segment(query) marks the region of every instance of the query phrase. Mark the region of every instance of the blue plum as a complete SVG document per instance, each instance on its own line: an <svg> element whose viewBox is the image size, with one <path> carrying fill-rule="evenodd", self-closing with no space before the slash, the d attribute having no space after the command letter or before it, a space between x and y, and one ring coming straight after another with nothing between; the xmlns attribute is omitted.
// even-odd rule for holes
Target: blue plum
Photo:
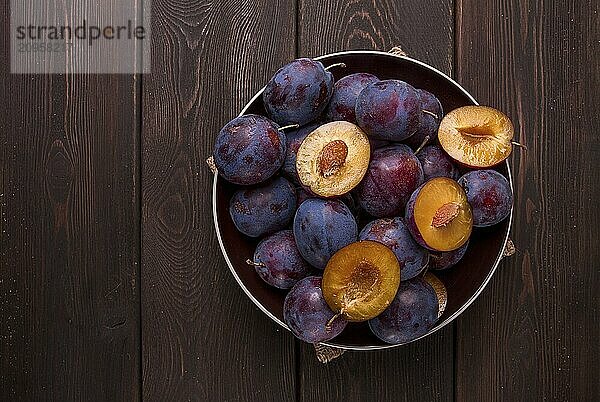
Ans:
<svg viewBox="0 0 600 402"><path fill-rule="evenodd" d="M380 81L377 77L371 74L365 73L355 73L342 78L334 84L333 95L326 112L327 118L332 121L343 120L356 124L356 116L355 109L358 96L363 89L370 84Z"/></svg>
<svg viewBox="0 0 600 402"><path fill-rule="evenodd" d="M434 270L444 270L449 268L457 264L464 256L468 247L469 241L462 246L458 249L446 252L438 252L432 251L430 252L429 269Z"/></svg>
<svg viewBox="0 0 600 402"><path fill-rule="evenodd" d="M423 170L420 162L408 146L402 144L398 144L374 150L368 169L363 181L356 187L355 197L360 206L368 213L375 217L391 217L401 215L409 198L415 189L422 184L424 179Z"/></svg>
<svg viewBox="0 0 600 402"><path fill-rule="evenodd" d="M310 264L319 269L324 269L331 256L340 249L351 243L356 241L358 232L356 220L347 206L340 200L311 198L303 202L298 209L294 218L293 229L295 239L300 253Z"/></svg>
<svg viewBox="0 0 600 402"><path fill-rule="evenodd" d="M452 160L445 152L442 148L436 145L429 145L420 150L417 154L417 157L421 163L423 169L425 181L438 177L447 177L456 180L459 176L459 172L458 167L454 164Z"/></svg>
<svg viewBox="0 0 600 402"><path fill-rule="evenodd" d="M421 110L419 97L415 88L403 81L395 80L384 80L369 85L359 94L356 105L356 118L359 126L371 137L378 139L393 141L402 141L413 135L419 127Z"/></svg>
<svg viewBox="0 0 600 402"><path fill-rule="evenodd" d="M297 153L301 144L308 135L309 134L321 125L317 123L315 124L311 124L286 132L286 154L282 169L287 178L296 184L300 186L300 180L296 168Z"/></svg>
<svg viewBox="0 0 600 402"><path fill-rule="evenodd" d="M424 142L426 137L429 137L428 143L431 143L435 141L440 123L443 116L443 109L441 103L434 95L427 91L421 89L417 89L418 97L419 95L421 114L420 112L420 121L418 129L415 134L408 138L405 143L415 149L419 147Z"/></svg>
<svg viewBox="0 0 600 402"><path fill-rule="evenodd" d="M285 299L283 309L284 321L296 337L303 341L311 343L317 343L329 340L339 335L347 325L347 321L341 316L333 319L336 314L330 309L323 296L321 284L321 277L313 276L309 276L297 282L287 295Z"/></svg>
<svg viewBox="0 0 600 402"><path fill-rule="evenodd" d="M334 78L332 74L326 70L322 63L306 58L295 60L278 70L268 83L263 93L263 100L266 111L270 118L281 125L299 124L301 126L309 123L317 119L325 109L332 95Z"/></svg>
<svg viewBox="0 0 600 402"><path fill-rule="evenodd" d="M429 258L428 251L416 243L403 221L400 217L386 219L378 219L367 224L359 234L359 240L370 240L378 242L386 246L392 250L398 260L401 271L401 280L406 281L420 274L427 266Z"/></svg>
<svg viewBox="0 0 600 402"><path fill-rule="evenodd" d="M401 344L410 342L426 334L434 325L438 318L439 306L438 296L432 286L422 278L418 277L411 280L402 282L393 301L383 313L369 321L369 326L371 330L378 338L387 343L394 344Z"/></svg>
<svg viewBox="0 0 600 402"><path fill-rule="evenodd" d="M297 200L294 186L288 181L281 177L277 177L270 181L254 188L241 189L234 193L230 201L230 214L234 224L241 233L251 237L258 237L284 229L290 222L294 215Z"/></svg>
<svg viewBox="0 0 600 402"><path fill-rule="evenodd" d="M276 124L264 117L256 115L245 115L234 119L222 128L217 136L213 153L214 163L221 177L232 183L242 185L251 185L263 182L273 176L282 166L286 152L286 140L285 135Z"/></svg>
<svg viewBox="0 0 600 402"><path fill-rule="evenodd" d="M302 258L297 248L292 230L283 230L267 237L258 244L254 254L254 259L248 262L254 266L257 273L265 282L272 286L282 289L289 289L298 281L309 275L313 268Z"/></svg>
<svg viewBox="0 0 600 402"><path fill-rule="evenodd" d="M467 196L468 201L472 208L473 214L473 225L477 227L485 227L497 224L509 216L512 208L513 200L513 193L509 182L503 175L493 170L475 170L467 173L460 178L458 182L463 188Z"/></svg>

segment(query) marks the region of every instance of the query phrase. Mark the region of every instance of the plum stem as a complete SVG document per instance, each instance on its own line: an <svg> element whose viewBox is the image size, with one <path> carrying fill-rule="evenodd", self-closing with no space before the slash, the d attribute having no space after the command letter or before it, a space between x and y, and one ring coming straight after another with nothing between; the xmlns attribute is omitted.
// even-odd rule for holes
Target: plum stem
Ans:
<svg viewBox="0 0 600 402"><path fill-rule="evenodd" d="M423 109L422 112L426 114L430 115L436 119L437 121L439 118L440 117L436 114L430 111L426 110Z"/></svg>
<svg viewBox="0 0 600 402"><path fill-rule="evenodd" d="M333 322L338 318L344 314L344 310L342 308L342 310L334 315L326 324L325 326L325 330L328 332L330 332L332 328Z"/></svg>
<svg viewBox="0 0 600 402"><path fill-rule="evenodd" d="M246 262L248 265L255 266L259 266L263 267L266 265L263 263L257 263L249 259L247 259Z"/></svg>
<svg viewBox="0 0 600 402"><path fill-rule="evenodd" d="M338 67L342 68L346 68L346 64L344 63L335 63L325 68L326 71L328 71L333 68Z"/></svg>
<svg viewBox="0 0 600 402"><path fill-rule="evenodd" d="M291 124L289 125L288 125L278 128L278 131L284 132L285 130L298 128L301 126L298 124Z"/></svg>
<svg viewBox="0 0 600 402"><path fill-rule="evenodd" d="M512 144L517 146L525 150L528 150L527 146L524 145L520 143L515 141L511 141Z"/></svg>
<svg viewBox="0 0 600 402"><path fill-rule="evenodd" d="M417 149L414 153L416 155L420 152L429 141L430 140L430 136L428 134L424 139L420 146Z"/></svg>

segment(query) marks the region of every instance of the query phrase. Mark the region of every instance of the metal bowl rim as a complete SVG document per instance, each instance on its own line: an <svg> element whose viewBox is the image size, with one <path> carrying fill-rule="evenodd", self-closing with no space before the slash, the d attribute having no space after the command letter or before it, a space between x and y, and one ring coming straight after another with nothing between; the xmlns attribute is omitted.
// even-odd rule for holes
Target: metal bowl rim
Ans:
<svg viewBox="0 0 600 402"><path fill-rule="evenodd" d="M474 294L453 314L448 317L425 334L409 342L401 344L375 345L367 345L363 346L338 344L332 341L323 342L320 344L340 349L361 351L370 350L383 350L405 345L419 340L436 332L454 320L468 308L482 292L491 279L503 257L503 252L508 241L513 217L513 208L511 207L506 234L498 255L490 271ZM225 249L219 226L217 211L217 191L218 173L214 173L213 183L213 221L220 248L226 262L234 278L247 296L261 311L286 330L290 331L287 325L274 315L255 298L239 277ZM316 60L323 60L332 57L344 55L374 55L398 58L421 66L433 72L457 88L475 104L479 104L472 95L453 79L437 69L421 61L408 57L385 52L368 50L357 50L332 53L312 58ZM262 94L265 87L263 87L245 106L238 116L244 115L249 108ZM513 191L513 181L509 163L505 160L510 186Z"/></svg>

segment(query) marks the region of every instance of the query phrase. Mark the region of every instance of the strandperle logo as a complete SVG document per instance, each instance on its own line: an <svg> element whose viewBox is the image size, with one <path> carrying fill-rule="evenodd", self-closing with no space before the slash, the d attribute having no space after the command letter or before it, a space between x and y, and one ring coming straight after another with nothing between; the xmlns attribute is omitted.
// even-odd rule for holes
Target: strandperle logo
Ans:
<svg viewBox="0 0 600 402"><path fill-rule="evenodd" d="M70 43L74 40L86 40L90 47L97 39L116 40L126 39L131 40L135 39L140 40L145 39L145 28L142 26L134 26L132 21L128 20L126 26L108 26L102 27L91 25L84 19L82 24L75 27L67 26L42 26L30 25L26 26L22 25L16 27L16 38L19 40L64 40Z"/></svg>
<svg viewBox="0 0 600 402"><path fill-rule="evenodd" d="M146 0L143 7L120 0L80 0L76 2L65 2L53 0L11 0L11 73L40 73L41 74L64 73L84 74L89 73L150 73L150 5Z"/></svg>

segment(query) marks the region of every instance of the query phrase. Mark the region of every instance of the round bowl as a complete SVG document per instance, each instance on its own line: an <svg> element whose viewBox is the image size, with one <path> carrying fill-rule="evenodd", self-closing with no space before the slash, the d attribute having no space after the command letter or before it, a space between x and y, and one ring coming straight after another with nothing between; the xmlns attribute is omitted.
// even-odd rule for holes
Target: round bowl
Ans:
<svg viewBox="0 0 600 402"><path fill-rule="evenodd" d="M442 103L445 113L458 107L468 105L477 105L476 100L456 82L438 70L424 63L410 58L377 51L347 51L314 58L326 66L336 63L345 63L347 68L334 68L332 72L337 79L350 74L360 72L372 73L382 79L400 79L418 88L424 89L436 95ZM423 336L427 336L445 326L457 317L473 302L486 286L501 260L508 237L512 219L512 209L510 216L500 224L484 229L475 227L466 256L452 269L434 272L446 286L448 293L447 307L436 326ZM258 240L247 237L237 231L230 217L228 209L230 199L237 186L230 184L215 174L213 188L213 212L215 229L224 258L235 279L246 294L263 312L279 325L288 329L283 320L283 302L287 292L268 286L246 263L246 259L252 259ZM341 335L323 344L334 347L355 350L373 350L402 346L383 343L371 333L366 323L350 323ZM260 90L244 108L240 115L252 113L265 115ZM512 179L508 163L503 163L495 168L509 179L512 188Z"/></svg>

